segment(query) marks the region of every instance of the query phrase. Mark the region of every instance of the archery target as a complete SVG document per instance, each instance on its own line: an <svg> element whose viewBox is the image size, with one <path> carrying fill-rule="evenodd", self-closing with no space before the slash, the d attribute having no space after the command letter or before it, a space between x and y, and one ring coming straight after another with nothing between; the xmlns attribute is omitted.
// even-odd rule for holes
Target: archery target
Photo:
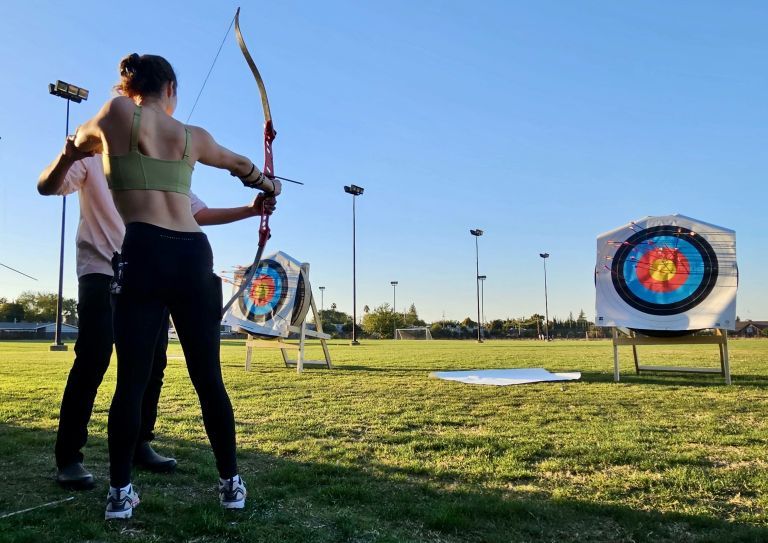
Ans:
<svg viewBox="0 0 768 543"><path fill-rule="evenodd" d="M242 293L236 303L232 305L223 322L235 329L254 335L281 337L287 337L290 332L289 327L301 324L306 316L311 300L311 292L308 279L299 261L282 252L278 252L262 259L249 284ZM233 289L236 291L248 270L242 269L236 273Z"/></svg>
<svg viewBox="0 0 768 543"><path fill-rule="evenodd" d="M679 215L662 217L648 217L598 237L598 260L595 274L597 293L597 324L601 326L619 326L649 330L690 330L715 327L732 329L735 325L735 300L737 281L737 272L735 256L735 234L729 230Z"/></svg>
<svg viewBox="0 0 768 543"><path fill-rule="evenodd" d="M288 298L288 279L285 269L275 260L268 259L261 261L249 285L243 292L239 300L240 310L247 319L260 324L264 324L274 319L279 313Z"/></svg>

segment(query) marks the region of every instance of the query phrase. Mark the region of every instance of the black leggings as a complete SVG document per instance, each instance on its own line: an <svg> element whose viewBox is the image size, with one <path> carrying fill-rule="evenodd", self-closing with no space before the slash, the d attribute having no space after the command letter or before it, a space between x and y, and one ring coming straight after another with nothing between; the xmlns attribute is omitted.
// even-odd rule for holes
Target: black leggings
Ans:
<svg viewBox="0 0 768 543"><path fill-rule="evenodd" d="M167 333L161 327L166 309L170 310L184 353L188 371L201 405L204 425L214 453L221 478L231 478L237 473L234 419L231 404L222 380L219 353L222 298L221 279L213 273L212 253L205 234L173 231L145 223L132 223L127 225L122 251L123 271L120 294L113 294L113 323L118 363L116 388L109 413L108 434L110 462L110 484L115 488L129 484L132 459L140 428L141 404L152 370L154 348L159 333Z"/></svg>

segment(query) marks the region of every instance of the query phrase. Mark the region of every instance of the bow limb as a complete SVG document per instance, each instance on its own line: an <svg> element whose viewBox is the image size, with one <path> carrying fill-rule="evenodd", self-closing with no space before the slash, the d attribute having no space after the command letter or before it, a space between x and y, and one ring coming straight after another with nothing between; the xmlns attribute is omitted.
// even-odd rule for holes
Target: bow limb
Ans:
<svg viewBox="0 0 768 543"><path fill-rule="evenodd" d="M264 147L265 159L263 171L268 177L274 177L274 170L272 148L272 143L277 135L274 129L266 90L263 80L248 50L240 30L239 21L240 8L238 8L235 17L235 35L242 53L256 81L261 98L265 118L264 133ZM270 236L269 217L262 209L259 231L258 249L252 265L247 269L237 291L223 308L221 315L225 315L234 302L238 299L250 284L257 270L267 242Z"/></svg>
<svg viewBox="0 0 768 543"><path fill-rule="evenodd" d="M272 143L276 136L276 131L274 130L271 113L266 90L263 80L254 61L248 50L240 30L239 21L240 8L238 8L235 17L235 35L242 53L256 81L257 86L259 90L265 118L264 133L264 150L265 152L264 173L270 177L274 177L274 170L272 150Z"/></svg>

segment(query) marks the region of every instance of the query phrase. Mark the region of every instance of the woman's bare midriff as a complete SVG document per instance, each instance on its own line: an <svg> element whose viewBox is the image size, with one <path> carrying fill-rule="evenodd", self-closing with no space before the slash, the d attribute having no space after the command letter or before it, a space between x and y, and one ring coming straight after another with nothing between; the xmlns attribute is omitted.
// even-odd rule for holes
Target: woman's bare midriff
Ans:
<svg viewBox="0 0 768 543"><path fill-rule="evenodd" d="M148 223L171 230L183 232L201 232L200 228L191 212L190 200L188 196L180 193L151 190L127 190L123 191L113 191L113 198L118 211L125 224L136 222Z"/></svg>

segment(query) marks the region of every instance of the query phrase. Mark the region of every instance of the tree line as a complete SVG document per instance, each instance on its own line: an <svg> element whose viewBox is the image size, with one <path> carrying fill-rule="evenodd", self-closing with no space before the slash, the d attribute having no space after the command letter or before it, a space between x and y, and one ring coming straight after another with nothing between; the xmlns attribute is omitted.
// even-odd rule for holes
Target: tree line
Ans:
<svg viewBox="0 0 768 543"><path fill-rule="evenodd" d="M51 293L24 291L14 301L0 296L0 322L55 322L57 311L57 294ZM66 324L77 325L77 303L75 299L63 298L62 311L63 320Z"/></svg>
<svg viewBox="0 0 768 543"><path fill-rule="evenodd" d="M385 303L372 309L364 305L362 319L356 330L356 336L377 339L394 337L395 329L402 328L428 326L426 322L419 318L417 310L413 303L406 312L394 312L389 304ZM534 314L528 317L499 319L495 319L483 324L482 336L486 338L543 338L545 333L544 315ZM593 323L586 318L585 312L581 310L576 318L570 313L568 319L551 318L547 323L547 328L550 338L589 338L603 337L602 329L595 327ZM477 336L477 323L468 317L461 321L445 320L434 322L429 326L433 339L469 339ZM336 310L336 304L332 304L331 309L320 311L320 316L325 331L335 337L347 338L351 336L352 326L352 315Z"/></svg>

